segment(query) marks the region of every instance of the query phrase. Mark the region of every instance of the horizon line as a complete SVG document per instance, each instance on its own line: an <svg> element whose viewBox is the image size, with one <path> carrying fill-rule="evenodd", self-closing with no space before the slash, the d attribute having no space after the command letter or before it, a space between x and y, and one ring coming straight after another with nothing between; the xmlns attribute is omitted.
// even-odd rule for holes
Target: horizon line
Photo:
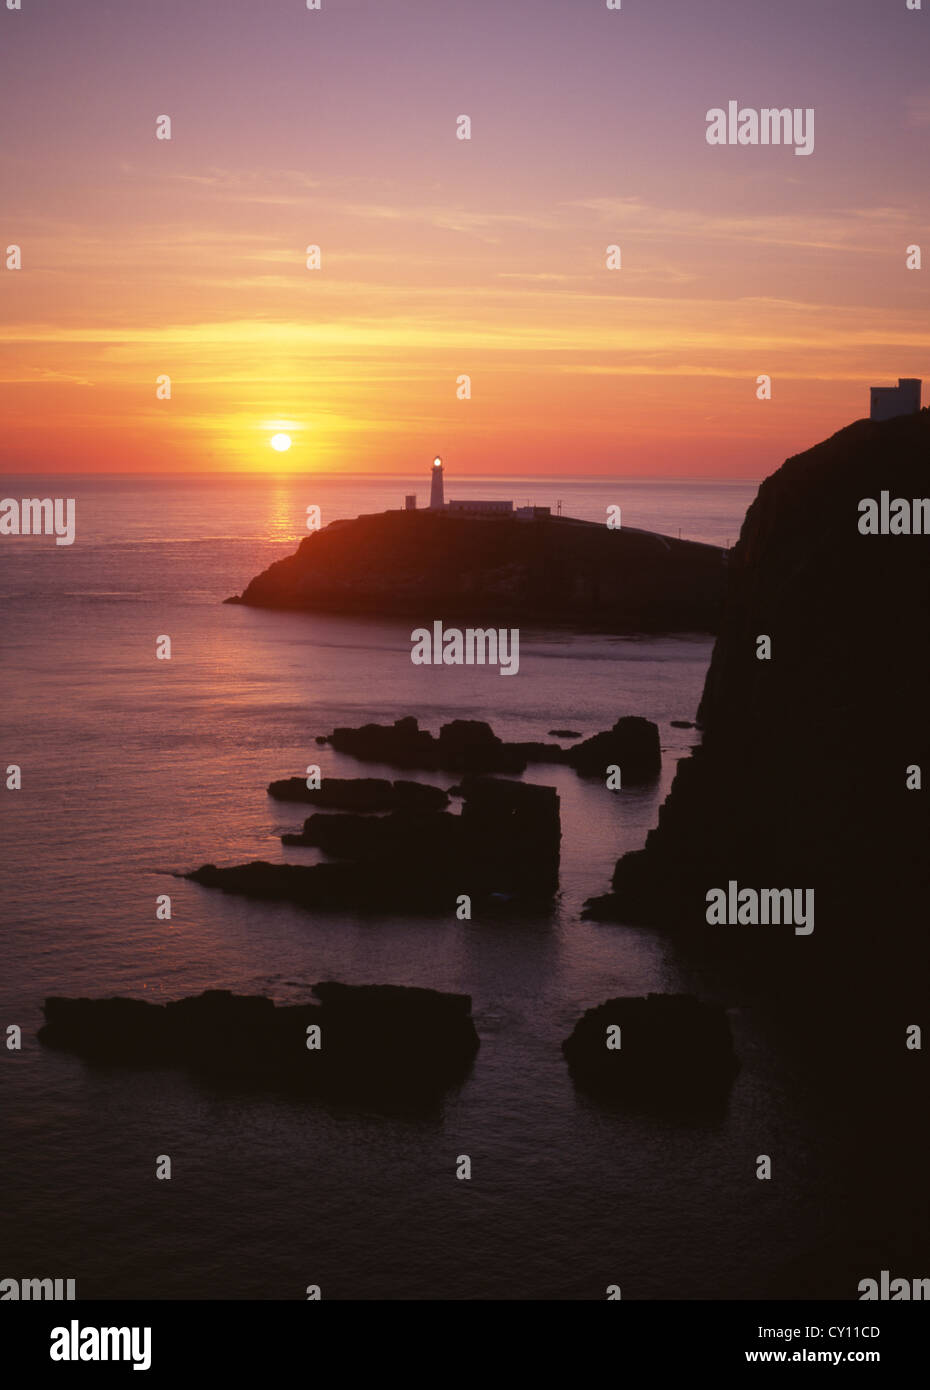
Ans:
<svg viewBox="0 0 930 1390"><path fill-rule="evenodd" d="M173 478L221 479L239 478L258 479L270 482L278 482L301 478L310 479L413 481L428 481L428 473L375 473L314 470L292 470L282 473L271 473L261 469L220 471L174 470L167 472L122 472L111 470L88 472L73 470L44 470L40 472L6 472L7 479L54 478L169 480ZM566 486L578 481L605 479L644 482L716 482L757 484L765 479L759 477L700 474L628 474L605 472L573 475L538 473L482 474L461 474L454 477L453 482L489 482L528 479L559 483Z"/></svg>

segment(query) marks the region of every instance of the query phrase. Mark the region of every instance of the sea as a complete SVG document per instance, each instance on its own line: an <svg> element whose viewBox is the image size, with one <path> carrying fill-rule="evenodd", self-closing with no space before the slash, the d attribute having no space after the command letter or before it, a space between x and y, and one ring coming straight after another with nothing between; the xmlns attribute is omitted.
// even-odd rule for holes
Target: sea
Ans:
<svg viewBox="0 0 930 1390"><path fill-rule="evenodd" d="M320 506L323 523L426 499L423 478L293 476L7 477L5 496L74 497L77 535L71 547L42 536L0 540L0 763L22 767L22 789L0 788L0 1041L18 1024L22 1049L0 1048L0 1278L74 1277L79 1299L304 1299L311 1284L328 1300L598 1300L617 1284L625 1300L764 1297L772 1272L806 1246L817 1227L819 1179L805 1140L809 1125L792 1068L764 1020L743 999L725 998L742 1063L725 1115L700 1120L604 1106L575 1090L559 1046L584 1010L613 996L688 989L713 998L715 985L659 931L582 921L584 899L607 891L617 856L642 846L681 759L700 735L671 721L694 720L713 644L707 634L607 635L523 628L518 676L503 680L494 668L412 666L409 622L272 612L222 603L306 535L307 506ZM565 726L589 735L630 714L657 721L664 755L660 782L616 794L562 766L532 766L526 779L558 787L563 822L561 891L551 913L513 922L325 914L226 896L176 876L201 864L263 859L314 862L315 850L283 850L280 835L301 825L305 809L269 800L266 785L319 763L325 776L398 776L397 769L358 762L314 741L335 727L413 715L431 732L452 718L486 719L504 739L540 739ZM36 1041L46 996L127 996L161 1002L218 987L296 1003L320 980L426 986L470 995L481 1045L471 1076L433 1114L411 1115L215 1088L180 1071L93 1067ZM756 482L525 477L466 480L447 495L509 497L596 521L619 504L624 524L724 546L735 542ZM756 1156L779 1146L780 1182L757 1181ZM172 659L156 660L156 640L170 635ZM155 916L160 894L171 896L171 920ZM160 1156L171 1157L171 1180L155 1178ZM471 1158L471 1179L456 1178L459 1156Z"/></svg>

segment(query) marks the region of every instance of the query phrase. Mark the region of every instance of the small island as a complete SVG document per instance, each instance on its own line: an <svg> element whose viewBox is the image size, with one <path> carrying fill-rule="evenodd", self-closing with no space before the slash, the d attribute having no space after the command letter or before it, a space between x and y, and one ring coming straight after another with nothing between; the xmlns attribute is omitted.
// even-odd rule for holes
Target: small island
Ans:
<svg viewBox="0 0 930 1390"><path fill-rule="evenodd" d="M409 507L333 522L305 538L293 555L270 566L227 602L271 609L423 619L424 615L487 625L533 623L604 632L715 631L724 594L726 552L714 546L627 527L612 528L603 524L552 514L547 507L514 508L512 502L442 502L440 490L428 509Z"/></svg>

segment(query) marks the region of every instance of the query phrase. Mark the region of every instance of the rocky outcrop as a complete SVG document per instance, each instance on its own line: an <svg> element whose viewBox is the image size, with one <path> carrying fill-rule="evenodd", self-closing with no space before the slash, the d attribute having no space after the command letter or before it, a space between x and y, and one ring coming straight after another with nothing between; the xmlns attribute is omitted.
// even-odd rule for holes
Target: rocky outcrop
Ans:
<svg viewBox="0 0 930 1390"><path fill-rule="evenodd" d="M558 891L561 835L559 798L555 788L492 778L469 778L462 789L463 803L461 818L469 859L481 865L481 874L488 884L502 885L504 893L514 893L527 902L549 900Z"/></svg>
<svg viewBox="0 0 930 1390"><path fill-rule="evenodd" d="M703 745L680 763L673 786L643 850L620 859L609 895L588 905L593 917L702 931L725 953L743 950L764 958L772 941L784 939L784 928L755 926L705 927L706 893L729 884L816 889L817 921L802 964L793 946L790 955L800 980L820 953L836 977L870 990L876 972L887 976L900 1000L925 966L927 934L924 924L930 893L930 789L907 789L919 766L925 787L930 770L930 664L926 636L930 599L930 535L859 533L860 502L866 498L919 499L930 495L930 411L883 422L860 421L786 463L759 488L729 563L729 594L699 710ZM771 659L758 659L761 636L771 639Z"/></svg>
<svg viewBox="0 0 930 1390"><path fill-rule="evenodd" d="M558 796L554 788L478 777L459 789L463 799L462 813L401 811L382 816L316 813L307 819L302 833L282 837L287 845L312 845L349 862L301 866L260 861L223 868L208 863L185 876L198 883L255 898L290 902L308 909L353 909L374 912L454 913L459 895L468 895L477 909L504 898L516 906L545 907L558 889L561 833Z"/></svg>
<svg viewBox="0 0 930 1390"><path fill-rule="evenodd" d="M481 627L536 621L574 626L588 631L715 630L723 587L725 553L714 547L627 528L611 530L605 525L559 517L526 522L510 517L485 518L417 510L386 512L333 523L303 540L295 554L270 566L230 602L293 610L408 616L421 622L441 618Z"/></svg>
<svg viewBox="0 0 930 1390"><path fill-rule="evenodd" d="M384 816L317 813L306 819L302 832L281 835L284 845L316 847L335 857L370 863L401 858L412 867L418 857L446 861L457 852L463 818L446 812L395 812Z"/></svg>
<svg viewBox="0 0 930 1390"><path fill-rule="evenodd" d="M284 801L319 805L347 811L364 812L378 812L404 810L440 810L448 806L449 796L443 789L419 782L373 778L342 779L329 777L321 779L320 788L308 788L305 777L293 777L272 782L267 789L272 798Z"/></svg>
<svg viewBox="0 0 930 1390"><path fill-rule="evenodd" d="M217 990L162 1005L131 999L47 998L44 1005L46 1022L38 1034L44 1045L73 1052L91 1062L113 1065L182 1067L209 1078L254 1087L294 1090L331 1099L379 1104L401 1102L432 1102L467 1076L480 1045L472 1018L470 997L425 989L387 985L350 986L327 981L312 988L318 1002L280 1007L263 996L240 996Z"/></svg>
<svg viewBox="0 0 930 1390"><path fill-rule="evenodd" d="M561 1046L574 1081L580 1087L598 1095L659 1106L684 1104L697 1107L718 1103L726 1095L739 1067L725 1010L687 995L649 995L645 997L613 998L586 1011Z"/></svg>
<svg viewBox="0 0 930 1390"><path fill-rule="evenodd" d="M389 725L368 724L357 728L338 728L317 740L362 760L387 763L410 768L464 772L474 776L490 773L521 773L531 763L560 763L574 767L580 774L603 776L610 764L620 765L623 782L637 783L654 779L662 769L658 728L653 722L637 716L620 717L611 730L596 735L571 748L537 741L507 742L501 740L484 720L455 720L441 727L438 737L419 727L417 719L409 715Z"/></svg>
<svg viewBox="0 0 930 1390"><path fill-rule="evenodd" d="M622 783L639 783L657 778L661 770L661 752L658 729L655 723L644 718L632 716L619 718L611 730L595 735L567 752L565 759L581 774L604 777L607 766L616 765L621 769Z"/></svg>
<svg viewBox="0 0 930 1390"><path fill-rule="evenodd" d="M525 770L527 760L524 752L498 738L486 722L474 720L455 720L441 727L438 737L420 729L416 717L408 716L389 725L367 724L358 728L337 727L326 740L336 751L349 754L361 760L385 763L401 767L431 770L468 771L474 773L519 773ZM562 751L555 745L556 755Z"/></svg>

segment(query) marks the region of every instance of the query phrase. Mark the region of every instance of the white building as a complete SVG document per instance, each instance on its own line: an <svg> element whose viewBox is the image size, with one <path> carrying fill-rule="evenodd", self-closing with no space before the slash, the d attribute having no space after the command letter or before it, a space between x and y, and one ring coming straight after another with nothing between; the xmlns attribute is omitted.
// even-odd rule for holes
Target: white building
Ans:
<svg viewBox="0 0 930 1390"><path fill-rule="evenodd" d="M536 520L551 517L550 507L526 506L515 508L513 499L454 499L447 503L444 499L444 473L442 459L437 456L433 461L431 472L429 510L478 516L514 516L522 520ZM405 496L405 510L416 510L416 498L413 494Z"/></svg>
<svg viewBox="0 0 930 1390"><path fill-rule="evenodd" d="M496 515L513 514L513 500L487 500L465 499L463 500L452 500L446 505L446 510L452 512L465 512L473 514Z"/></svg>

